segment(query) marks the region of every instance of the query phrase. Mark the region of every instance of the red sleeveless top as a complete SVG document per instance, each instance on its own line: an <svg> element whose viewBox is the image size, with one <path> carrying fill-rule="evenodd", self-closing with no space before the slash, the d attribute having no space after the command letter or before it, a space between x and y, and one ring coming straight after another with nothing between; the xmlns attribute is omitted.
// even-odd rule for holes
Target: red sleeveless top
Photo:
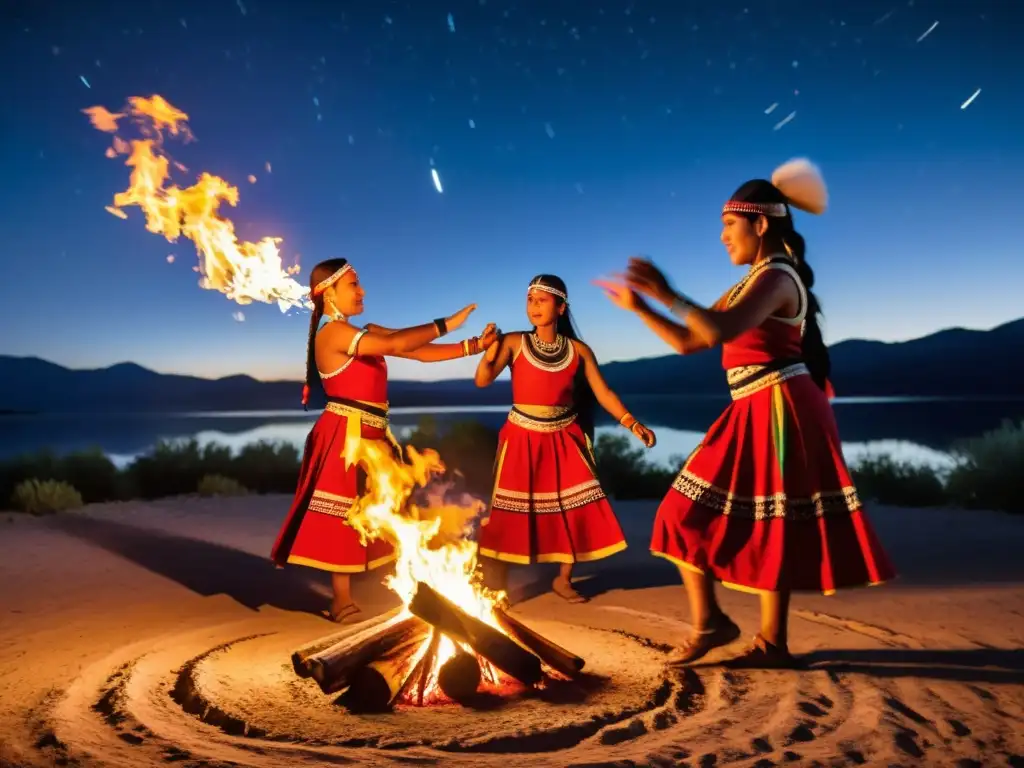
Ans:
<svg viewBox="0 0 1024 768"><path fill-rule="evenodd" d="M536 345L531 339L532 333L523 333L519 352L511 363L512 397L514 404L540 406L573 406L574 381L580 362L575 346L567 337L559 336L555 343L557 347L549 352Z"/></svg>
<svg viewBox="0 0 1024 768"><path fill-rule="evenodd" d="M737 284L727 299L726 306L731 306L738 300L760 275L769 270L781 270L791 275L798 287L800 297L798 314L790 318L770 316L760 325L743 333L722 345L722 363L725 370L752 365L762 365L778 360L797 359L802 356L803 325L807 307L807 295L802 283L788 259L780 258L766 261L750 270L747 276Z"/></svg>
<svg viewBox="0 0 1024 768"><path fill-rule="evenodd" d="M387 403L387 364L384 356L354 356L336 370L328 373L318 371L324 391L328 398L342 398L374 403Z"/></svg>

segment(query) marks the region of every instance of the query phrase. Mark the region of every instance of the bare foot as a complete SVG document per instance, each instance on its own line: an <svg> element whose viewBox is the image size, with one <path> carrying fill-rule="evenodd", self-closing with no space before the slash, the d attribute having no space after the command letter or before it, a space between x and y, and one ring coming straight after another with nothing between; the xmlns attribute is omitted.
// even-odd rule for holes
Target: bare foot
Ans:
<svg viewBox="0 0 1024 768"><path fill-rule="evenodd" d="M574 604L578 604L588 602L587 598L577 592L573 587L570 580L559 577L552 582L552 588L555 594L561 597L568 602Z"/></svg>
<svg viewBox="0 0 1024 768"><path fill-rule="evenodd" d="M716 648L724 646L736 640L740 635L740 628L724 613L717 617L704 629L695 630L688 641L671 653L668 660L671 665L683 665L691 663L701 658Z"/></svg>
<svg viewBox="0 0 1024 768"><path fill-rule="evenodd" d="M757 634L750 647L741 655L733 659L723 662L723 666L740 669L794 669L802 667L800 661L785 648L781 648L768 642L762 635Z"/></svg>

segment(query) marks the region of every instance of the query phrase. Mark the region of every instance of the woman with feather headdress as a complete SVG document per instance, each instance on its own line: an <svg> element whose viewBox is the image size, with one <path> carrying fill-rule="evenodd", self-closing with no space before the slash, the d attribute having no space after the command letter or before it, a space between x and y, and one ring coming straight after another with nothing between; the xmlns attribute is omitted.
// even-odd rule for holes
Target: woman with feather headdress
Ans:
<svg viewBox="0 0 1024 768"><path fill-rule="evenodd" d="M720 345L732 402L687 459L658 510L651 541L652 553L678 565L688 594L694 630L688 641L673 654L675 663L689 663L739 638L740 630L717 604L713 581L761 595L761 627L751 647L729 665L755 667L791 667L797 662L788 650L787 618L790 592L806 590L830 594L839 588L879 584L894 577L894 571L865 513L842 454L839 435L831 406L830 361L819 323L820 306L813 292L814 274L806 259L804 238L794 228L791 207L819 215L827 207L827 190L817 167L802 158L782 165L769 180L757 179L744 183L723 206L721 239L733 263L750 267L746 275L709 308L703 308L674 290L659 269L646 259L632 258L623 282L598 281L614 304L638 314L648 327L682 355ZM675 320L654 311L644 297L663 303Z"/></svg>

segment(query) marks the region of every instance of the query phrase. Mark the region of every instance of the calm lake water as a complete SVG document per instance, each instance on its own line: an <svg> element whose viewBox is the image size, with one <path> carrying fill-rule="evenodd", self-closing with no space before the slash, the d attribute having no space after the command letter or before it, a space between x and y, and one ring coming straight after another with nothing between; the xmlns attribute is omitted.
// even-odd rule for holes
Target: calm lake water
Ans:
<svg viewBox="0 0 1024 768"><path fill-rule="evenodd" d="M159 440L195 439L203 444L213 442L239 448L248 443L263 440L290 442L301 448L317 412L283 411L182 413L178 414L55 414L0 416L0 459L46 449L59 453L97 447L121 464L150 449ZM1003 419L1024 420L1024 400L1008 401L890 398L846 398L834 402L847 460L853 463L866 454L888 453L901 459L941 467L949 464L948 448L957 440L978 435L999 425ZM665 463L692 450L726 403L718 398L631 398L626 401L634 414L657 432L658 444L649 454L652 460ZM423 416L430 415L441 425L470 419L498 428L507 415L507 407L398 408L392 412L393 428L399 438L413 428ZM626 433L614 424L598 422L598 432Z"/></svg>

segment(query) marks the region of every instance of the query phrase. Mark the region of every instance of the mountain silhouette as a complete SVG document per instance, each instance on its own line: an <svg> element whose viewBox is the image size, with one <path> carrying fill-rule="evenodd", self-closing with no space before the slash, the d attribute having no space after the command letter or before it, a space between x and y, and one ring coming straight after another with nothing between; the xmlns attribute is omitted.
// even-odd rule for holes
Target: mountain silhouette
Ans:
<svg viewBox="0 0 1024 768"><path fill-rule="evenodd" d="M74 370L36 357L0 356L0 412L136 412L268 410L298 408L302 384L298 381L261 381L243 374L214 379L172 374L160 374L128 361L102 369ZM905 342L886 342L852 339L831 346L833 384L839 397L889 396L999 398L1024 396L1024 332L1024 318L984 331L953 328ZM727 391L718 351L688 356L671 355L604 364L601 369L609 385L620 395L724 396ZM505 377L487 389L477 389L469 379L423 382L398 380L389 383L389 398L393 407L508 404L511 400L510 384ZM314 392L310 407L322 406L322 395Z"/></svg>

